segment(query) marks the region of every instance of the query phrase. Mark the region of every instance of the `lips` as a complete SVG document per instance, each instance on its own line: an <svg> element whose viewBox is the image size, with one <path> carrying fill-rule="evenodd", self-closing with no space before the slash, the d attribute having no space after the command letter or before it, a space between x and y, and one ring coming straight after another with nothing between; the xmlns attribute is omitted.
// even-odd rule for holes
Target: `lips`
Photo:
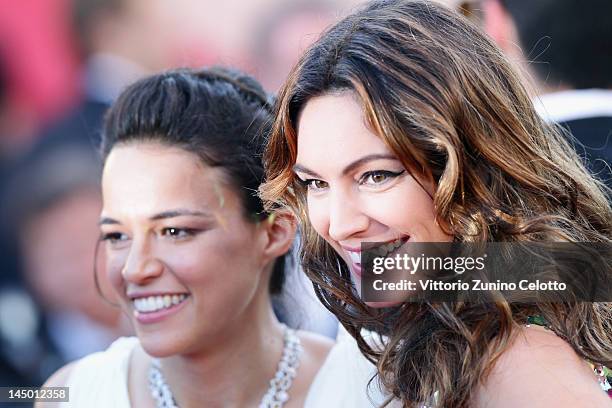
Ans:
<svg viewBox="0 0 612 408"><path fill-rule="evenodd" d="M386 256L400 247L404 244L410 239L407 235L406 237L402 237L397 239L390 242L384 243L373 249L372 250L375 255L383 257Z"/></svg>
<svg viewBox="0 0 612 408"><path fill-rule="evenodd" d="M130 295L133 311L133 315L138 323L145 324L157 323L176 313L183 308L190 296L186 293L158 293L154 294L146 294Z"/></svg>
<svg viewBox="0 0 612 408"><path fill-rule="evenodd" d="M386 256L400 247L408 241L411 237L406 235L391 241L386 242L379 245L372 250L375 255L380 256ZM359 277L361 277L361 249L357 249L344 247L343 248L348 255L350 261L349 264L350 269Z"/></svg>

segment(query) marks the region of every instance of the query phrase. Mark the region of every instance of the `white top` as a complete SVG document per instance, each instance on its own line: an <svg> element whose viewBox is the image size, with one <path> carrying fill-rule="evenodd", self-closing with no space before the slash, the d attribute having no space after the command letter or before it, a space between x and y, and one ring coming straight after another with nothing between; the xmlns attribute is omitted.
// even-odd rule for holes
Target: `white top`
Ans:
<svg viewBox="0 0 612 408"><path fill-rule="evenodd" d="M375 379L368 388L368 383L376 372L375 367L360 353L355 340L340 326L336 343L332 348L310 387L305 404L305 408L335 407L340 408L368 408L380 406L385 398ZM105 351L92 354L80 360L74 365L66 384L69 388L69 402L59 404L61 408L83 407L92 408L130 408L128 389L128 367L131 353L138 344L137 337L124 337L117 340Z"/></svg>
<svg viewBox="0 0 612 408"><path fill-rule="evenodd" d="M106 351L94 353L80 360L73 366L66 384L69 389L69 402L59 404L60 408L82 407L101 408L105 407L124 408L130 408L128 389L128 367L131 354L133 350L138 344L138 337L122 337L113 342Z"/></svg>
<svg viewBox="0 0 612 408"><path fill-rule="evenodd" d="M386 399L376 378L369 383L376 373L376 367L365 358L361 353L354 338L345 330L343 326L339 325L337 341L327 356L326 360L317 374L309 390L305 403L305 408L335 407L344 408L362 408L380 407ZM364 338L372 345L375 336L370 336L365 332Z"/></svg>

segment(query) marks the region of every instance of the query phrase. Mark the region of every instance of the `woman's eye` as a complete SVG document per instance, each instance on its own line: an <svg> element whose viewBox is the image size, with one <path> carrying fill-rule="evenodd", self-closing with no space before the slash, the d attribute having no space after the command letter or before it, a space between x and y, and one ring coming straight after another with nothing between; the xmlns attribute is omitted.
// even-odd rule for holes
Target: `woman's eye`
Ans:
<svg viewBox="0 0 612 408"><path fill-rule="evenodd" d="M162 235L165 236L173 238L183 238L191 236L195 233L194 232L193 230L184 228L168 227L169 228L164 228L162 231Z"/></svg>
<svg viewBox="0 0 612 408"><path fill-rule="evenodd" d="M118 232L111 232L109 233L103 233L102 236L102 240L105 241L112 243L110 244L115 244L122 241L125 241L129 238L126 234Z"/></svg>
<svg viewBox="0 0 612 408"><path fill-rule="evenodd" d="M328 183L324 181L317 179L305 179L307 180L302 180L301 183L306 186L309 190L314 191L319 191L327 188L328 187Z"/></svg>
<svg viewBox="0 0 612 408"><path fill-rule="evenodd" d="M380 185L403 174L405 170L398 172L394 172L381 170L379 171L374 171L365 173L360 180L360 184L369 185Z"/></svg>

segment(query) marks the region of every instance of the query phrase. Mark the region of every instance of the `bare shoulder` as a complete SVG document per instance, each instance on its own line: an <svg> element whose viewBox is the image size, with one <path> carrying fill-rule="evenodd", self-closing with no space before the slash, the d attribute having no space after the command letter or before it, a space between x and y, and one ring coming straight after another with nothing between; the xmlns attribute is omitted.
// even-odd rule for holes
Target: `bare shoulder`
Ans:
<svg viewBox="0 0 612 408"><path fill-rule="evenodd" d="M74 361L64 366L51 375L44 384L43 387L61 387L66 386L71 373L74 367L79 361ZM54 402L36 402L34 406L36 408L54 407L58 404Z"/></svg>
<svg viewBox="0 0 612 408"><path fill-rule="evenodd" d="M596 406L601 407L612 406L609 397L602 391L590 366L576 354L569 344L550 331L540 327L522 328L508 349L500 356L491 373L475 393L475 407L507 408L521 406L527 406L536 408L553 406L560 408Z"/></svg>

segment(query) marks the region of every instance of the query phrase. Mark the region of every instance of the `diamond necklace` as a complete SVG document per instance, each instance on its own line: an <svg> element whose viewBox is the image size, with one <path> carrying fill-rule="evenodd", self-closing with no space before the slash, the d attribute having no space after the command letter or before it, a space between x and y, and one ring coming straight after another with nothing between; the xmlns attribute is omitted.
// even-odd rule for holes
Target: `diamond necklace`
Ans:
<svg viewBox="0 0 612 408"><path fill-rule="evenodd" d="M299 338L293 330L282 324L284 341L284 345L281 359L278 364L277 370L273 378L269 381L269 386L260 403L258 408L281 408L289 398L288 391L296 375L299 364L299 360L302 349ZM149 369L148 378L148 382L149 388L158 408L178 408L173 395L161 371L160 362L158 359L154 358Z"/></svg>

